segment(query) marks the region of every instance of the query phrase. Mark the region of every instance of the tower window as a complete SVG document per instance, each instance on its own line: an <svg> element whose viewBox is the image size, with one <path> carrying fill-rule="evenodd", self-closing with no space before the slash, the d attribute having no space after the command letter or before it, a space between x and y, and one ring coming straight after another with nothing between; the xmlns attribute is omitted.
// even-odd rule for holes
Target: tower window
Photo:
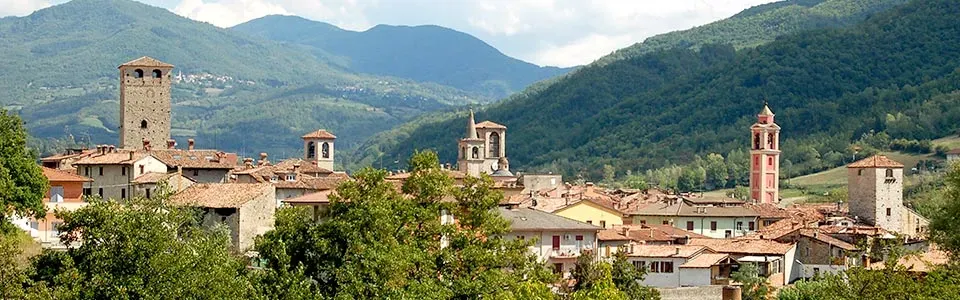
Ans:
<svg viewBox="0 0 960 300"><path fill-rule="evenodd" d="M311 141L312 142L308 142L307 147L307 158L315 158L316 156L316 147L315 143Z"/></svg>
<svg viewBox="0 0 960 300"><path fill-rule="evenodd" d="M144 71L140 69L136 69L134 72L134 77L137 78L143 78L144 74Z"/></svg>
<svg viewBox="0 0 960 300"><path fill-rule="evenodd" d="M140 124L140 128L142 129L146 129L147 127L147 122L146 120L142 120Z"/></svg>
<svg viewBox="0 0 960 300"><path fill-rule="evenodd" d="M162 74L161 70L155 69L152 71L153 77L153 78L157 78L157 79L161 78Z"/></svg>
<svg viewBox="0 0 960 300"><path fill-rule="evenodd" d="M472 150L472 158L476 159L479 158L479 148L475 147L473 147Z"/></svg>
<svg viewBox="0 0 960 300"><path fill-rule="evenodd" d="M322 153L321 152L322 158L328 159L326 158L330 158L330 147L329 143L325 142L322 145L321 149Z"/></svg>
<svg viewBox="0 0 960 300"><path fill-rule="evenodd" d="M754 136L754 147L752 147L756 150L760 149L760 143L761 145L760 138L761 137L760 133L755 133Z"/></svg>
<svg viewBox="0 0 960 300"><path fill-rule="evenodd" d="M886 216L891 216L891 208L886 208Z"/></svg>
<svg viewBox="0 0 960 300"><path fill-rule="evenodd" d="M768 135L768 139L767 141L769 150L770 149L776 149L775 144L774 134L773 133L769 133Z"/></svg>
<svg viewBox="0 0 960 300"><path fill-rule="evenodd" d="M886 169L885 173L885 177L889 178L893 178L894 176L893 169Z"/></svg>
<svg viewBox="0 0 960 300"><path fill-rule="evenodd" d="M490 148L489 153L489 157L499 157L500 155L500 136L498 133L494 132L495 133L491 133L489 140L489 146Z"/></svg>

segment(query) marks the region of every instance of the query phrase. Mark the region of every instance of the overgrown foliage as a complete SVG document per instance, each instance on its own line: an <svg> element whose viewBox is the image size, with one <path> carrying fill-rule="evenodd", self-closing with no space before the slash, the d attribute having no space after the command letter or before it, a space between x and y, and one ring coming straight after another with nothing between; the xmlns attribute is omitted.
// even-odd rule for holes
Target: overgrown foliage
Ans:
<svg viewBox="0 0 960 300"><path fill-rule="evenodd" d="M42 200L47 189L48 183L36 161L36 154L27 150L27 135L22 121L17 115L9 114L6 110L0 109L0 233L13 229L9 225L9 220L16 215L42 217L46 212Z"/></svg>

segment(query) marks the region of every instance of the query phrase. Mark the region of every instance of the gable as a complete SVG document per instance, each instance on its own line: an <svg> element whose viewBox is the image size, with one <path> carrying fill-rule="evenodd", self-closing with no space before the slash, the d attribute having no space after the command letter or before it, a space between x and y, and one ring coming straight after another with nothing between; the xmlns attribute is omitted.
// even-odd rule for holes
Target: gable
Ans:
<svg viewBox="0 0 960 300"><path fill-rule="evenodd" d="M554 214L559 214L563 213L572 214L581 213L585 211L598 211L616 216L622 217L623 213L613 209L600 205L588 200L581 200L581 201L553 211Z"/></svg>

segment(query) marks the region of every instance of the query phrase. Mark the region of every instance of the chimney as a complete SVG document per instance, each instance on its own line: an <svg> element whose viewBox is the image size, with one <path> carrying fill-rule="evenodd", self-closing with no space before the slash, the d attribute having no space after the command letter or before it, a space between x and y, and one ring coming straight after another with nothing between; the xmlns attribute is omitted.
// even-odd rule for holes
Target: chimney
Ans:
<svg viewBox="0 0 960 300"><path fill-rule="evenodd" d="M258 164L261 165L268 165L269 163L267 160L268 154L265 152L261 152L260 155L260 160Z"/></svg>
<svg viewBox="0 0 960 300"><path fill-rule="evenodd" d="M146 139L143 139L142 141L143 145L143 149L147 151L150 151L150 141Z"/></svg>
<svg viewBox="0 0 960 300"><path fill-rule="evenodd" d="M104 154L103 145L96 145L96 147L97 153L101 155Z"/></svg>
<svg viewBox="0 0 960 300"><path fill-rule="evenodd" d="M244 158L243 161L245 169L252 169L253 167L253 159L248 157L246 158Z"/></svg>
<svg viewBox="0 0 960 300"><path fill-rule="evenodd" d="M676 247L675 248L675 255L680 255L681 249L682 248L678 246Z"/></svg>
<svg viewBox="0 0 960 300"><path fill-rule="evenodd" d="M176 141L173 139L169 139L166 141L167 145L167 149L174 149L176 145Z"/></svg>
<svg viewBox="0 0 960 300"><path fill-rule="evenodd" d="M188 150L192 151L193 149L194 151L195 140L192 138L190 138L187 140L188 144Z"/></svg>
<svg viewBox="0 0 960 300"><path fill-rule="evenodd" d="M129 151L128 154L129 152L129 156L128 160L133 160L134 156L134 151Z"/></svg>
<svg viewBox="0 0 960 300"><path fill-rule="evenodd" d="M293 172L296 173L299 171L300 164L299 162L294 164L293 165Z"/></svg>
<svg viewBox="0 0 960 300"><path fill-rule="evenodd" d="M622 235L627 236L629 232L629 227L625 226L623 226L622 228L621 226L621 231Z"/></svg>
<svg viewBox="0 0 960 300"><path fill-rule="evenodd" d="M110 145L109 148L109 152L112 153L118 152L117 151L117 150L116 146L112 145Z"/></svg>

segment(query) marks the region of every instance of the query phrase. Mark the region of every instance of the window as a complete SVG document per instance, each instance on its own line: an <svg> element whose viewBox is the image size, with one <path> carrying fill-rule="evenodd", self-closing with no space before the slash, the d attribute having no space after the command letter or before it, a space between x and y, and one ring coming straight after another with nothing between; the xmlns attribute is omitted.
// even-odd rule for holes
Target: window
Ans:
<svg viewBox="0 0 960 300"><path fill-rule="evenodd" d="M90 176L90 167L85 167L84 170L84 175L88 177Z"/></svg>
<svg viewBox="0 0 960 300"><path fill-rule="evenodd" d="M196 177L199 176L199 171L198 169L194 169L192 173L194 174L192 175Z"/></svg>
<svg viewBox="0 0 960 300"><path fill-rule="evenodd" d="M145 194L146 198L150 199L151 197L151 192L149 188L146 188L145 190Z"/></svg>
<svg viewBox="0 0 960 300"><path fill-rule="evenodd" d="M312 142L308 142L307 147L307 157L308 159L317 157L316 156L316 147L315 143L311 141Z"/></svg>
<svg viewBox="0 0 960 300"><path fill-rule="evenodd" d="M748 221L748 230L750 231L754 231L755 229L755 223L754 221L750 221L749 223Z"/></svg>
<svg viewBox="0 0 960 300"><path fill-rule="evenodd" d="M774 164L774 158L772 157L768 157L768 164L769 166L773 166Z"/></svg>
<svg viewBox="0 0 960 300"><path fill-rule="evenodd" d="M475 147L473 147L472 150L472 158L476 159L479 158L479 148Z"/></svg>
<svg viewBox="0 0 960 300"><path fill-rule="evenodd" d="M606 222L605 220L601 220L600 223L600 227L605 228L606 228Z"/></svg>
<svg viewBox="0 0 960 300"><path fill-rule="evenodd" d="M647 224L646 223L646 220L640 220L640 224L643 225Z"/></svg>
<svg viewBox="0 0 960 300"><path fill-rule="evenodd" d="M693 231L694 229L694 222L692 221L687 221L686 224L686 229L689 231Z"/></svg>
<svg viewBox="0 0 960 300"><path fill-rule="evenodd" d="M467 158L467 154L466 147L461 147L461 158L465 159Z"/></svg>
<svg viewBox="0 0 960 300"><path fill-rule="evenodd" d="M295 181L296 179L296 175L294 174L287 174L286 176L286 180L289 181Z"/></svg>
<svg viewBox="0 0 960 300"><path fill-rule="evenodd" d="M752 147L756 150L760 149L760 133L755 133L754 136L754 147Z"/></svg>
<svg viewBox="0 0 960 300"><path fill-rule="evenodd" d="M161 78L162 74L161 70L155 69L152 71L153 77L153 78L157 78L157 79Z"/></svg>
<svg viewBox="0 0 960 300"><path fill-rule="evenodd" d="M863 172L863 169L859 169L857 173L858 173L858 176L862 176Z"/></svg>
<svg viewBox="0 0 960 300"><path fill-rule="evenodd" d="M716 231L717 229L717 222L715 221L711 221L710 226L711 226L710 229L712 231Z"/></svg>
<svg viewBox="0 0 960 300"><path fill-rule="evenodd" d="M272 182L276 182L278 180L278 176L274 175L272 177L271 175L270 181Z"/></svg>
<svg viewBox="0 0 960 300"><path fill-rule="evenodd" d="M49 194L49 198L51 203L58 203L63 202L64 191L64 187L62 186L51 186L50 189Z"/></svg>
<svg viewBox="0 0 960 300"><path fill-rule="evenodd" d="M146 120L142 120L140 124L140 128L143 129L147 129L147 122Z"/></svg>
<svg viewBox="0 0 960 300"><path fill-rule="evenodd" d="M656 261L652 261L654 262L650 262L650 273L659 273L660 262Z"/></svg>
<svg viewBox="0 0 960 300"><path fill-rule="evenodd" d="M673 262L671 261L662 261L664 262L660 262L661 273L673 273L674 271L673 266Z"/></svg>
<svg viewBox="0 0 960 300"><path fill-rule="evenodd" d="M583 240L583 236L581 235L576 235L575 238L576 241L581 241Z"/></svg>
<svg viewBox="0 0 960 300"><path fill-rule="evenodd" d="M140 175L144 174L145 168L145 166L143 165L139 165L139 173Z"/></svg>
<svg viewBox="0 0 960 300"><path fill-rule="evenodd" d="M30 228L34 229L35 230L39 230L39 222L35 221L31 221L30 224Z"/></svg>
<svg viewBox="0 0 960 300"><path fill-rule="evenodd" d="M103 173L104 168L103 167L99 167L99 176L103 176L104 172Z"/></svg>
<svg viewBox="0 0 960 300"><path fill-rule="evenodd" d="M143 78L144 74L144 71L140 69L136 69L134 72L134 77L137 78Z"/></svg>
<svg viewBox="0 0 960 300"><path fill-rule="evenodd" d="M563 272L563 263L555 263L553 268L554 274L562 274Z"/></svg>
<svg viewBox="0 0 960 300"><path fill-rule="evenodd" d="M886 216L891 216L891 208L886 208Z"/></svg>
<svg viewBox="0 0 960 300"><path fill-rule="evenodd" d="M62 223L63 222L52 222L49 229L49 234L51 238L54 238L59 237L59 233L58 228Z"/></svg>
<svg viewBox="0 0 960 300"><path fill-rule="evenodd" d="M586 223L592 225L592 223L593 225L592 220L587 220Z"/></svg>
<svg viewBox="0 0 960 300"><path fill-rule="evenodd" d="M555 250L559 250L560 248L560 237L559 235L556 235L552 236L552 249Z"/></svg>
<svg viewBox="0 0 960 300"><path fill-rule="evenodd" d="M732 232L729 230L725 230L725 238L730 238L732 236Z"/></svg>
<svg viewBox="0 0 960 300"><path fill-rule="evenodd" d="M893 169L886 169L885 173L885 177L889 178L893 178L894 176L894 174Z"/></svg>
<svg viewBox="0 0 960 300"><path fill-rule="evenodd" d="M488 157L499 157L500 155L500 136L498 133L494 132L490 134L489 141L489 153Z"/></svg>
<svg viewBox="0 0 960 300"><path fill-rule="evenodd" d="M646 268L646 262L644 261L633 261L634 268L641 269L641 270Z"/></svg>
<svg viewBox="0 0 960 300"><path fill-rule="evenodd" d="M519 235L518 234L517 239L521 240L525 240L525 236L523 235Z"/></svg>
<svg viewBox="0 0 960 300"><path fill-rule="evenodd" d="M775 149L775 140L774 135L773 133L769 133L767 142L768 144L768 149Z"/></svg>
<svg viewBox="0 0 960 300"><path fill-rule="evenodd" d="M92 195L92 189L90 188L83 188L83 194L84 196L88 196Z"/></svg>
<svg viewBox="0 0 960 300"><path fill-rule="evenodd" d="M126 190L127 189L123 188L121 190L121 199L126 199Z"/></svg>
<svg viewBox="0 0 960 300"><path fill-rule="evenodd" d="M121 175L124 175L124 177L127 173L127 168L128 167L125 166L121 167Z"/></svg>
<svg viewBox="0 0 960 300"><path fill-rule="evenodd" d="M103 188L98 188L98 194L102 199L103 197Z"/></svg>
<svg viewBox="0 0 960 300"><path fill-rule="evenodd" d="M669 225L669 222L667 220L663 220L662 223L662 225Z"/></svg>
<svg viewBox="0 0 960 300"><path fill-rule="evenodd" d="M743 222L742 221L738 221L737 223L736 221L736 230L738 230L738 231L742 230L743 224Z"/></svg>
<svg viewBox="0 0 960 300"><path fill-rule="evenodd" d="M321 152L322 158L328 159L326 158L330 158L330 144L326 142L324 142L321 147L322 149L321 148L322 154Z"/></svg>

